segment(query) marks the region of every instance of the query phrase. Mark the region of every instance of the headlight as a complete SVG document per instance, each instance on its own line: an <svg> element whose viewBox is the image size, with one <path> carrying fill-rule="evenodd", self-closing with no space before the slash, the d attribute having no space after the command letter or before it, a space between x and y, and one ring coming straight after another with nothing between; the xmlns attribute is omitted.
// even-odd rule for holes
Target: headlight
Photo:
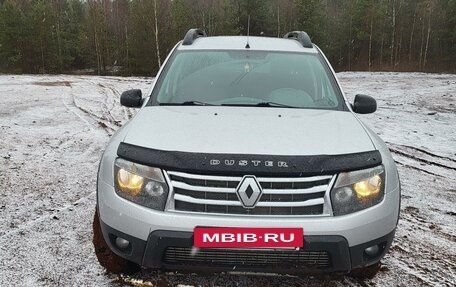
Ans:
<svg viewBox="0 0 456 287"><path fill-rule="evenodd" d="M331 199L334 215L342 215L351 213L370 207L379 203L383 200L385 185L385 174L383 165L374 168L344 173L339 174L337 179L331 192Z"/></svg>
<svg viewBox="0 0 456 287"><path fill-rule="evenodd" d="M114 176L114 184L116 193L120 196L135 203L157 210L164 210L168 193L168 187L166 183L161 169L142 165L119 158L115 159Z"/></svg>

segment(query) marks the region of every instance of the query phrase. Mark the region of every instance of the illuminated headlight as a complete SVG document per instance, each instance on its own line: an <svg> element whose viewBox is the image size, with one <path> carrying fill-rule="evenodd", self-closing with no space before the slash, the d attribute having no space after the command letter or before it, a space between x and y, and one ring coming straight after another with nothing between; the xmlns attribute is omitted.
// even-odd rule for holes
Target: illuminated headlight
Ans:
<svg viewBox="0 0 456 287"><path fill-rule="evenodd" d="M331 192L331 199L334 215L342 215L352 213L375 205L381 202L384 196L385 182L385 175L384 168L382 165L373 168L339 174L337 179Z"/></svg>
<svg viewBox="0 0 456 287"><path fill-rule="evenodd" d="M158 210L164 210L168 193L168 187L166 183L161 169L142 165L119 158L115 159L114 174L114 184L116 193L121 197L146 207Z"/></svg>

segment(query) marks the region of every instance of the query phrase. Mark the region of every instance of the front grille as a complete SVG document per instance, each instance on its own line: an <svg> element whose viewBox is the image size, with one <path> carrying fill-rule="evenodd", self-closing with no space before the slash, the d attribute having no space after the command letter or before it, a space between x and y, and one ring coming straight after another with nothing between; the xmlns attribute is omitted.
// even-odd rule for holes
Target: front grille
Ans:
<svg viewBox="0 0 456 287"><path fill-rule="evenodd" d="M280 268L298 268L325 269L331 266L330 256L328 252L324 251L268 250L230 249L198 249L193 253L191 247L168 247L163 256L163 262L172 265L196 265L205 266L228 267L257 267Z"/></svg>
<svg viewBox="0 0 456 287"><path fill-rule="evenodd" d="M263 194L254 208L248 209L243 207L236 193L236 189L243 177L202 175L167 171L173 191L172 203L169 210L205 213L249 215L307 215L311 216L322 215L330 215L330 206L328 193L334 177L330 175L307 177L258 177L257 179L263 190Z"/></svg>

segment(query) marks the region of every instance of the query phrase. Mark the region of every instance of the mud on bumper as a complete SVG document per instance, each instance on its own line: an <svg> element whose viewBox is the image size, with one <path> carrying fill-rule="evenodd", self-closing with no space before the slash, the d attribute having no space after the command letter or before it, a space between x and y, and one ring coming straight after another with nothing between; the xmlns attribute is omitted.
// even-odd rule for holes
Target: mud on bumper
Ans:
<svg viewBox="0 0 456 287"><path fill-rule="evenodd" d="M133 237L110 227L101 221L101 226L105 239L112 250L119 256L148 268L158 268L166 270L176 270L209 271L240 271L286 273L314 273L347 272L353 269L371 265L379 261L386 253L393 240L395 230L380 238L355 246L349 247L345 238L341 236L304 236L304 248L298 251L294 250L260 250L238 249L193 249L193 233L176 231L158 230L151 233L146 241ZM115 243L118 237L128 240L130 243L129 247L122 250L117 247ZM376 245L380 247L377 255L370 257L365 253L365 249Z"/></svg>

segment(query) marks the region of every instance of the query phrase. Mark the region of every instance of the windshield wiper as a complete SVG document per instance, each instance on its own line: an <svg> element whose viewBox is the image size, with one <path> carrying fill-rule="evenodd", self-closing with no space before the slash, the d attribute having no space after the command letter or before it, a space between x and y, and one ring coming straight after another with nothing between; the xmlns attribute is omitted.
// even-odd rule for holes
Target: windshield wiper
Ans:
<svg viewBox="0 0 456 287"><path fill-rule="evenodd" d="M284 104L273 102L259 102L261 103L257 103L256 106L261 107L281 107L292 108L296 108L295 106L291 106Z"/></svg>
<svg viewBox="0 0 456 287"><path fill-rule="evenodd" d="M229 104L222 104L222 106L237 106L254 107L275 107L294 108L298 108L294 106L291 106L279 103L271 102L258 102L260 103L247 104L249 103L235 104L237 103Z"/></svg>
<svg viewBox="0 0 456 287"><path fill-rule="evenodd" d="M194 101L183 101L185 102L177 103L159 103L160 106L214 106L213 104L205 103L206 102Z"/></svg>

